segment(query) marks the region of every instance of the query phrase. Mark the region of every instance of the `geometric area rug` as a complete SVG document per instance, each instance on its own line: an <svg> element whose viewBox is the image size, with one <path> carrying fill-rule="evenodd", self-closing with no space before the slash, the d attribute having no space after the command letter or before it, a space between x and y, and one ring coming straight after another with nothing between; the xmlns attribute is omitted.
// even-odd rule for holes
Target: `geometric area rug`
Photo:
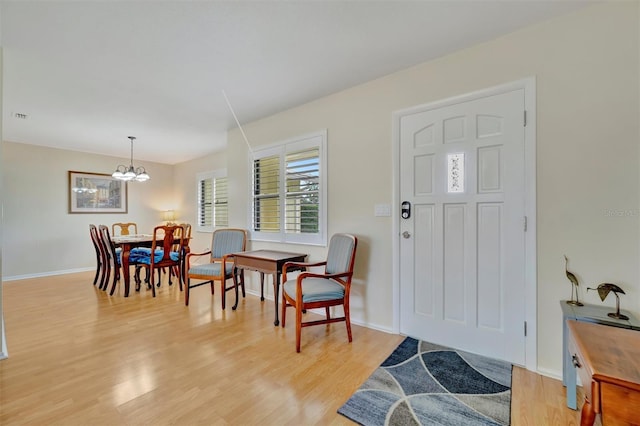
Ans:
<svg viewBox="0 0 640 426"><path fill-rule="evenodd" d="M510 425L510 413L512 364L500 361L407 337L396 349L337 412L363 426L412 425Z"/></svg>

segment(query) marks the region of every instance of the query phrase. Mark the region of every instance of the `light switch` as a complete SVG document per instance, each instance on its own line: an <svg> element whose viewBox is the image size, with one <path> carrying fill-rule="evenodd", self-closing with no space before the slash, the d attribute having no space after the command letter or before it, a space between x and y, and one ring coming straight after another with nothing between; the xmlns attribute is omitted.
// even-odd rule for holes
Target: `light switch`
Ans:
<svg viewBox="0 0 640 426"><path fill-rule="evenodd" d="M374 207L374 216L379 217L386 217L391 216L391 206L388 204L376 204Z"/></svg>

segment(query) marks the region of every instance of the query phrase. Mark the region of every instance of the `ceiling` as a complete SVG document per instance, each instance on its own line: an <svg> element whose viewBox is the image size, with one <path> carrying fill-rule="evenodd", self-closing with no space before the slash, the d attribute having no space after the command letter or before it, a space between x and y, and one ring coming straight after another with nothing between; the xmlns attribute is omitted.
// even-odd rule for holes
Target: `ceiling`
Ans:
<svg viewBox="0 0 640 426"><path fill-rule="evenodd" d="M5 1L0 1L1 39L4 54L3 83L3 140L128 158L130 146L127 136L136 136L134 159L174 164L224 149L227 129L236 127L232 111L243 124L487 40L531 24L582 7L589 2L576 1L482 0L414 1L179 1Z"/></svg>

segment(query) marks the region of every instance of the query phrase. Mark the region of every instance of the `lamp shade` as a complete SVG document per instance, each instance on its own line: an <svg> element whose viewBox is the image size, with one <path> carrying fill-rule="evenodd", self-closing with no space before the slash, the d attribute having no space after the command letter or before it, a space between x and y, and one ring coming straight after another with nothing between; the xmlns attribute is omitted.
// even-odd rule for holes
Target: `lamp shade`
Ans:
<svg viewBox="0 0 640 426"><path fill-rule="evenodd" d="M175 215L173 210L167 210L163 212L163 220L169 222L175 220Z"/></svg>

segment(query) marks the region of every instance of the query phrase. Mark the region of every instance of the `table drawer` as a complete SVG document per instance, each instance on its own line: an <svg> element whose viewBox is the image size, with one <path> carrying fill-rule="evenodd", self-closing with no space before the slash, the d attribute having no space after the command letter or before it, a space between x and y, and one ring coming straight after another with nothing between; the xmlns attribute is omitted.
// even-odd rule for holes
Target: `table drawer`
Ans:
<svg viewBox="0 0 640 426"><path fill-rule="evenodd" d="M592 373L589 369L588 365L584 362L584 358L578 349L572 336L570 336L568 343L569 356L572 361L573 365L576 369L577 375L580 379L586 398L593 404L597 412L599 412L599 407L595 403L600 402L594 400L593 396L599 401L598 387L597 383L592 380Z"/></svg>
<svg viewBox="0 0 640 426"><path fill-rule="evenodd" d="M605 382L601 383L602 405L602 416L603 424L608 426L627 425L636 425L640 424L640 394L638 391L623 387L613 384Z"/></svg>

